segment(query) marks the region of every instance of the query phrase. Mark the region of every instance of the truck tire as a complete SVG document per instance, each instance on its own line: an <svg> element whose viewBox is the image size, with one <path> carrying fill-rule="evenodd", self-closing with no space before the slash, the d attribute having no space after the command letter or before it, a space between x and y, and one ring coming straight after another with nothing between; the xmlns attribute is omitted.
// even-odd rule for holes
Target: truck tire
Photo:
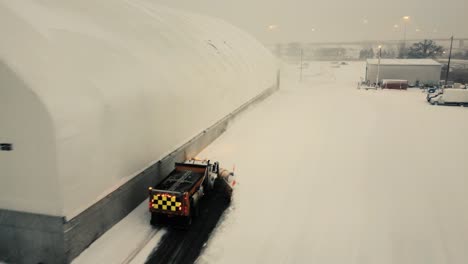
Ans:
<svg viewBox="0 0 468 264"><path fill-rule="evenodd" d="M191 206L191 216L194 217L198 217L199 215L199 206L194 204L192 201Z"/></svg>
<svg viewBox="0 0 468 264"><path fill-rule="evenodd" d="M231 201L232 192L231 194L227 188L227 184L223 179L219 178L217 178L215 182L215 186L214 188L217 194L217 196L224 200L226 203L230 203Z"/></svg>
<svg viewBox="0 0 468 264"><path fill-rule="evenodd" d="M211 187L210 179L211 178L207 177L203 184L204 191L207 193L211 192L212 188Z"/></svg>
<svg viewBox="0 0 468 264"><path fill-rule="evenodd" d="M160 215L156 213L151 213L151 216L150 223L152 226L156 226L160 224Z"/></svg>
<svg viewBox="0 0 468 264"><path fill-rule="evenodd" d="M183 221L182 228L186 230L189 229L192 224L193 218L193 216L191 212L189 216L184 217Z"/></svg>

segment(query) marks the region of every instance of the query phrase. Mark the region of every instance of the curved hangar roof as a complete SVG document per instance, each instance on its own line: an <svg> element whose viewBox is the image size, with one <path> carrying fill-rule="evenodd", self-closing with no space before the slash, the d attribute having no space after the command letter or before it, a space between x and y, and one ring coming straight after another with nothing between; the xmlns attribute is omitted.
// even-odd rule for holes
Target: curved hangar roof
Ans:
<svg viewBox="0 0 468 264"><path fill-rule="evenodd" d="M72 217L130 179L147 166L275 83L277 67L275 58L261 44L240 30L220 20L174 10L155 5L149 0L12 1L0 0L0 29L3 37L0 46L0 143L13 143L13 151L0 151L0 166L2 173L0 188L0 208Z"/></svg>

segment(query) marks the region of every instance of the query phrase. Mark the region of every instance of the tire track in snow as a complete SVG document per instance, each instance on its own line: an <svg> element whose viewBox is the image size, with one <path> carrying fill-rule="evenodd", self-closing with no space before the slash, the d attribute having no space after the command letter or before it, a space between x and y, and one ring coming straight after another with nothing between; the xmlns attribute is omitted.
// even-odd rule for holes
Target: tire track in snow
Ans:
<svg viewBox="0 0 468 264"><path fill-rule="evenodd" d="M147 263L151 264L162 263L194 263L202 252L213 231L216 227L224 212L229 206L229 204L221 193L213 192L205 196L200 203L200 215L194 219L191 227L187 230L181 230L170 228L166 234L162 238L151 255L147 258Z"/></svg>
<svg viewBox="0 0 468 264"><path fill-rule="evenodd" d="M142 250L150 241L155 235L161 231L161 228L156 228L158 229L154 229L150 232L148 234L138 245L127 257L123 262L122 260L122 264L129 264Z"/></svg>

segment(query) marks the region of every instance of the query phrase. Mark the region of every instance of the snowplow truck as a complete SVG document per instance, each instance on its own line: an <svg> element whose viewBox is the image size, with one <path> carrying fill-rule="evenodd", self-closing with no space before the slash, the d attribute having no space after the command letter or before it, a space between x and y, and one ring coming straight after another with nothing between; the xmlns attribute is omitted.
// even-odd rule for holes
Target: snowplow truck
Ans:
<svg viewBox="0 0 468 264"><path fill-rule="evenodd" d="M169 220L175 222L177 226L187 228L192 224L192 219L199 214L199 207L200 201L205 195L205 193L212 191L222 191L229 202L235 182L233 179L234 174L227 172L223 169L220 170L218 161L211 164L209 160L188 160L175 164L175 169L164 179L160 183L153 187L149 187L149 208L151 215L151 219L150 223L153 225L158 225L165 221Z"/></svg>

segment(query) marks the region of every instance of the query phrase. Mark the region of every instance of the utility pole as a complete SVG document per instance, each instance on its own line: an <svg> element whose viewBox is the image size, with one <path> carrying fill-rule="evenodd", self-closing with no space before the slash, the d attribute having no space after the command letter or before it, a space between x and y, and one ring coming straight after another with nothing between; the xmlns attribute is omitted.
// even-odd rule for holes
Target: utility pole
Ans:
<svg viewBox="0 0 468 264"><path fill-rule="evenodd" d="M449 55L447 68L446 70L445 85L447 85L448 81L449 74L450 68L451 59L452 53L453 41L454 37L452 35L451 40Z"/></svg>
<svg viewBox="0 0 468 264"><path fill-rule="evenodd" d="M302 82L303 74L303 50L301 47L300 54L300 82Z"/></svg>
<svg viewBox="0 0 468 264"><path fill-rule="evenodd" d="M406 53L406 42L407 28L406 21L404 24L404 34L403 49L403 57L406 59L407 58Z"/></svg>
<svg viewBox="0 0 468 264"><path fill-rule="evenodd" d="M381 59L382 45L380 45L378 46L379 50L378 63L377 75L376 80L376 85L379 86L380 69Z"/></svg>

